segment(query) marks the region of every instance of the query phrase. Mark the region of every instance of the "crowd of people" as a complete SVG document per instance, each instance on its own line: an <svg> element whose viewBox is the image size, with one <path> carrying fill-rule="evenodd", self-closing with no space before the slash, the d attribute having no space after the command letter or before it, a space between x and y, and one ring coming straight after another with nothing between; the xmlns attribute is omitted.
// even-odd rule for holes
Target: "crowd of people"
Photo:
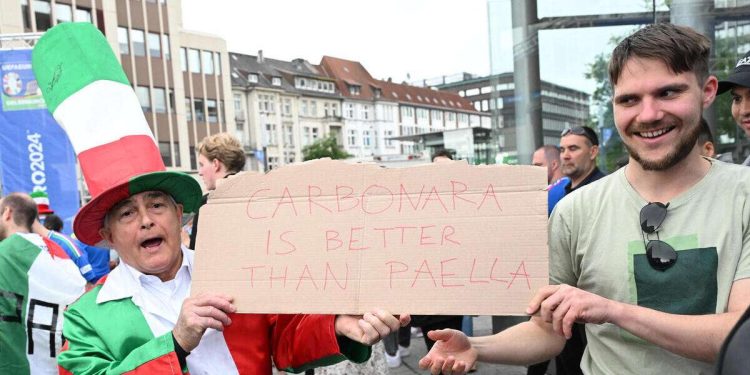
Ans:
<svg viewBox="0 0 750 375"><path fill-rule="evenodd" d="M418 363L433 374L463 374L475 368L477 361L528 366L528 374L545 374L552 359L558 374L741 374L750 370L750 356L744 355L750 340L750 187L750 156L741 166L716 160L712 134L702 112L721 94L732 95L731 115L750 137L750 52L738 62L730 77L720 81L709 73L710 40L689 28L663 23L644 27L621 41L612 53L609 66L615 124L630 157L626 165L606 176L596 167L600 141L594 130L582 125L563 130L559 145L545 145L533 152L533 164L547 169L549 230L549 285L540 289L528 304L526 319L493 318L493 335L473 338L463 316L412 316L376 309L363 315L237 314L232 296L216 293L190 296L194 251L200 222L199 209L208 201L197 181L185 173L165 170L155 143L132 141L150 133L144 121L126 129L104 129L101 136L111 137L108 147L135 148L146 162L134 163L125 152L102 153L95 164L82 164L84 178L92 188L92 199L77 212L72 238L62 233L62 223L44 192L10 193L0 199L0 374L198 373L270 374L272 365L283 371L325 374L384 373L408 347L409 323L421 329L429 353ZM75 95L58 87L98 90L88 106L110 97L126 104L134 96L105 39L91 24L64 23L49 30L34 49L34 70L46 100L60 105ZM198 170L207 191L244 169L245 158L240 142L222 132L205 138L198 147ZM73 111L54 111L56 119L67 127L89 119ZM138 105L112 108L113 117L131 119ZM84 151L80 139L70 138L77 153ZM452 158L450 153L439 153L433 161Z"/></svg>

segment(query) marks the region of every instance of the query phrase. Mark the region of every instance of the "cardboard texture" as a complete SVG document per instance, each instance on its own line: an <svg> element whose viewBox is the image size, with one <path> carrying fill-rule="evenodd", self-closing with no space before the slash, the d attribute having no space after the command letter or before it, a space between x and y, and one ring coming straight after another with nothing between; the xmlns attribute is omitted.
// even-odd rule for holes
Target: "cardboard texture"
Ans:
<svg viewBox="0 0 750 375"><path fill-rule="evenodd" d="M528 302L538 288L548 283L546 169L532 166L470 166L463 161L439 163L400 169L385 169L373 164L353 164L325 159L280 168L265 175L243 174L228 179L209 196L208 203L201 208L191 293L218 292L233 295L240 313L317 313L360 314L380 307L394 313L477 315L523 315Z"/></svg>

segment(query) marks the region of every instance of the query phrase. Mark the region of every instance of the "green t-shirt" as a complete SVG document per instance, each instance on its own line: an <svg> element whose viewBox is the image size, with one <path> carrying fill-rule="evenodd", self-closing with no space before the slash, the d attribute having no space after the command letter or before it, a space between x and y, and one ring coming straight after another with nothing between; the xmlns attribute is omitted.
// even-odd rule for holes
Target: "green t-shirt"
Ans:
<svg viewBox="0 0 750 375"><path fill-rule="evenodd" d="M676 314L694 315L726 312L732 282L750 277L750 168L711 160L712 165L707 175L694 186L669 202L667 216L658 232L647 236L645 240L658 238L670 244L679 253L676 263L665 271L653 270L645 256L644 237L639 225L639 211L648 203L634 190L625 177L624 168L571 194L559 202L550 220L550 283L555 284L568 284L610 299ZM694 374L711 372L712 364L684 358L647 342L612 324L586 324L588 344L581 365L585 374Z"/></svg>

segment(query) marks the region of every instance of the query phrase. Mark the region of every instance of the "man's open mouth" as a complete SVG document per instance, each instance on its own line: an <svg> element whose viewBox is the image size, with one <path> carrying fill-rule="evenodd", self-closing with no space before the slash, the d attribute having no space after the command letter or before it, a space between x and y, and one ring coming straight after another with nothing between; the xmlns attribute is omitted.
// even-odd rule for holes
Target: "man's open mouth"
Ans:
<svg viewBox="0 0 750 375"><path fill-rule="evenodd" d="M164 240L160 237L155 237L157 238L151 238L141 242L140 246L145 248L149 248L158 247L163 241Z"/></svg>
<svg viewBox="0 0 750 375"><path fill-rule="evenodd" d="M665 134L671 131L676 127L674 127L674 126L655 130L640 132L635 132L634 134L638 136L643 138L650 139L656 138Z"/></svg>

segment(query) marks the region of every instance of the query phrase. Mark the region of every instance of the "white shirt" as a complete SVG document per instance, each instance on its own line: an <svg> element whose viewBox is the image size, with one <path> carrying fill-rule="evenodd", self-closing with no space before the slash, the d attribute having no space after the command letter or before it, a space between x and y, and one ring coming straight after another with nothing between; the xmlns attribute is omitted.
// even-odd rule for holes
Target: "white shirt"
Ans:
<svg viewBox="0 0 750 375"><path fill-rule="evenodd" d="M182 263L174 279L163 282L156 276L144 274L131 266L123 262L110 273L97 297L97 304L130 297L135 305L139 307L154 336L158 337L171 331L176 324L183 301L189 296L194 252L184 247L182 248L183 258ZM230 354L222 333L212 329L208 329L202 338L198 346L187 357L188 368L191 374L236 374L238 371Z"/></svg>

